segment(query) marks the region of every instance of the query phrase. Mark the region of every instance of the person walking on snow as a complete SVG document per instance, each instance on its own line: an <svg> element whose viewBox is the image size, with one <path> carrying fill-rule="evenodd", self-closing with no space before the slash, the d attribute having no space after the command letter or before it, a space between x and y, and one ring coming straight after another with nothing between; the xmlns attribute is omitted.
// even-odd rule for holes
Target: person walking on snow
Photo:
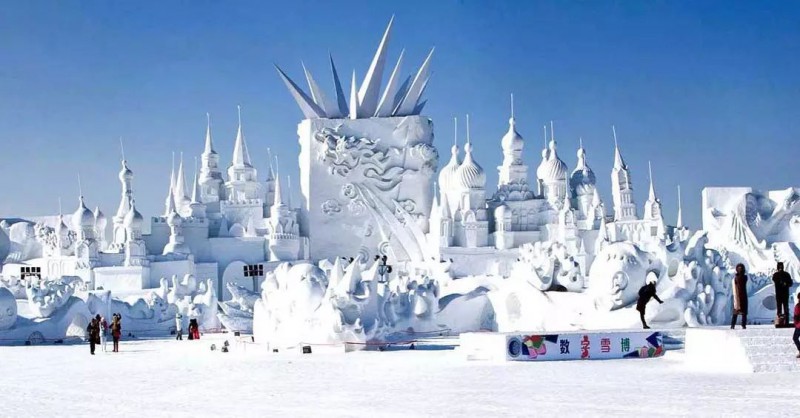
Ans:
<svg viewBox="0 0 800 418"><path fill-rule="evenodd" d="M747 283L748 278L745 272L744 264L739 263L736 267L736 273L733 282L733 303L734 305L731 323L731 329L735 328L738 315L742 315L742 329L746 329L747 322L748 306Z"/></svg>
<svg viewBox="0 0 800 418"><path fill-rule="evenodd" d="M655 281L651 281L641 288L638 293L639 298L637 302L636 308L639 312L641 321L644 329L650 329L645 320L645 316L646 306L652 297L661 304L664 302L657 296L656 291L656 285Z"/></svg>
<svg viewBox="0 0 800 418"><path fill-rule="evenodd" d="M95 353L96 344L99 342L99 323L97 318L93 318L87 328L87 330L90 346L90 352L93 356Z"/></svg>
<svg viewBox="0 0 800 418"><path fill-rule="evenodd" d="M796 297L796 304L794 308L794 319L793 317L794 327L793 342L794 342L798 350L797 358L800 359L800 293L798 293Z"/></svg>
<svg viewBox="0 0 800 418"><path fill-rule="evenodd" d="M182 340L182 315L178 312L175 319L176 323L176 340Z"/></svg>
<svg viewBox="0 0 800 418"><path fill-rule="evenodd" d="M777 325L781 326L789 324L789 311L788 307L790 291L793 281L790 274L784 270L784 264L781 262L777 262L777 270L773 275L772 279L774 283L775 291L775 295L777 306Z"/></svg>
<svg viewBox="0 0 800 418"><path fill-rule="evenodd" d="M101 349L103 352L107 352L107 341L108 325L107 321L103 317L98 314L96 318L98 319L99 327L99 333Z"/></svg>

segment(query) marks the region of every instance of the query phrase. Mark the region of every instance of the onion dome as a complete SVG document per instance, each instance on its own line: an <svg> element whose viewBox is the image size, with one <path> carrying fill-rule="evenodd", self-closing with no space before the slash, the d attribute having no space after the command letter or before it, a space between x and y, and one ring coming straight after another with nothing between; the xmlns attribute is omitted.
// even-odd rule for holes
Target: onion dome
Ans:
<svg viewBox="0 0 800 418"><path fill-rule="evenodd" d="M94 211L93 215L95 219L95 224L97 228L101 230L105 229L105 228L107 224L107 219L103 212L101 211L100 211L99 207L96 207Z"/></svg>
<svg viewBox="0 0 800 418"><path fill-rule="evenodd" d="M542 150L542 160L537 169L536 174L538 179L543 179L546 175L547 168L547 164L549 157L549 150L546 148Z"/></svg>
<svg viewBox="0 0 800 418"><path fill-rule="evenodd" d="M69 229L63 220L63 216L61 214L58 216L58 220L56 228L56 232L59 236L63 236L67 234L69 231Z"/></svg>
<svg viewBox="0 0 800 418"><path fill-rule="evenodd" d="M71 221L74 230L80 230L84 228L93 228L95 220L94 215L86 206L84 202L83 196L80 196L79 201L79 206L77 210L73 213Z"/></svg>
<svg viewBox="0 0 800 418"><path fill-rule="evenodd" d="M537 176L546 183L562 181L566 180L566 176L568 167L566 165L558 156L556 152L556 144L554 140L550 140L549 149L546 161L543 161L537 170ZM545 154L543 151L543 157Z"/></svg>
<svg viewBox="0 0 800 418"><path fill-rule="evenodd" d="M438 181L440 188L446 191L451 189L454 183L453 179L458 168L460 164L458 160L458 146L454 144L451 148L451 158L447 164L441 169L438 179Z"/></svg>
<svg viewBox="0 0 800 418"><path fill-rule="evenodd" d="M122 160L122 166L121 170L118 175L119 179L123 182L131 180L133 177L133 173L129 168L127 165L127 161L126 160Z"/></svg>
<svg viewBox="0 0 800 418"><path fill-rule="evenodd" d="M135 203L132 199L130 209L125 216L124 221L124 226L129 229L141 229L143 222L143 216L135 209Z"/></svg>
<svg viewBox="0 0 800 418"><path fill-rule="evenodd" d="M522 152L524 145L523 139L520 134L516 131L515 126L515 120L513 117L509 119L509 128L506 134L502 137L501 141L501 145L504 152L508 153L517 152Z"/></svg>
<svg viewBox="0 0 800 418"><path fill-rule="evenodd" d="M578 163L576 167L573 171L570 178L570 185L576 197L593 194L595 189L596 181L596 177L593 171L588 165L586 161L586 154L584 149L582 146L577 150Z"/></svg>
<svg viewBox="0 0 800 418"><path fill-rule="evenodd" d="M470 142L467 142L465 146L465 159L455 172L454 180L459 187L463 189L481 189L485 187L486 179L486 175L482 167L472 159L472 146Z"/></svg>

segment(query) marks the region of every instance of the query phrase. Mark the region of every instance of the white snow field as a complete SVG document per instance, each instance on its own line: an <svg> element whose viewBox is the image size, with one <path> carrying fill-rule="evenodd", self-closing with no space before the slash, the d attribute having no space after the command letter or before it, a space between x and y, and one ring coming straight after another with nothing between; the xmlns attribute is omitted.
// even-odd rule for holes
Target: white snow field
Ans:
<svg viewBox="0 0 800 418"><path fill-rule="evenodd" d="M444 339L430 344L420 343L416 350L403 349L345 353L269 353L261 346L237 347L232 336L214 335L195 341L163 339L123 341L120 354L100 352L90 357L88 344L0 347L0 416L95 416L386 417L637 416L798 416L800 374L711 374L689 371L683 363L683 351L669 351L664 358L592 361L486 363L464 360L452 347L458 339ZM219 346L225 338L232 342L231 353L211 352L210 343Z"/></svg>

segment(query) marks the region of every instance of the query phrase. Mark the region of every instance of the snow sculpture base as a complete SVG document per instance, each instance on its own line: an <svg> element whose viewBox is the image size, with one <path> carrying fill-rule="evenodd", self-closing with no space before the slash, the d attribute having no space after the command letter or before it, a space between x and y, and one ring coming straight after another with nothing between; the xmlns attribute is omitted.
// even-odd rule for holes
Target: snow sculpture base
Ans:
<svg viewBox="0 0 800 418"><path fill-rule="evenodd" d="M379 248L385 253L390 245L397 254L388 254L396 259L413 259L421 243L415 242L397 219L393 219L400 208L406 211L422 231L426 231L432 196L431 183L437 169L438 155L433 145L433 126L429 118L421 116L358 119L306 119L297 126L301 152L299 156L303 202L301 224L301 231L309 236L311 259L320 259L362 255L371 258Z"/></svg>
<svg viewBox="0 0 800 418"><path fill-rule="evenodd" d="M751 326L744 330L740 329L732 330L726 327L714 328L690 328L686 330L685 347L687 367L699 371L744 373L763 372L800 372L800 362L795 358L797 350L792 341L793 328L778 329L768 326Z"/></svg>
<svg viewBox="0 0 800 418"><path fill-rule="evenodd" d="M502 333L487 332L473 333L462 333L459 338L459 350L467 360L514 361L600 360L605 359L642 358L661 357L664 352L661 332L621 330L619 331L577 331L546 333L538 332L524 332Z"/></svg>

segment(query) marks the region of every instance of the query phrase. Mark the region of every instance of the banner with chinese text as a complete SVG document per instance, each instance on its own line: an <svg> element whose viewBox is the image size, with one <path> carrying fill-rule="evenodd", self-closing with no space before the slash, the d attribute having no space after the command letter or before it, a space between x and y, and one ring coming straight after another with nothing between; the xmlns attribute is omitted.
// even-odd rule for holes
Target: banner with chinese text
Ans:
<svg viewBox="0 0 800 418"><path fill-rule="evenodd" d="M582 360L599 359L646 358L662 356L664 352L662 341L662 336L661 332L633 331L588 331L584 332L572 332L560 334L508 334L506 347L508 360L525 361Z"/></svg>

